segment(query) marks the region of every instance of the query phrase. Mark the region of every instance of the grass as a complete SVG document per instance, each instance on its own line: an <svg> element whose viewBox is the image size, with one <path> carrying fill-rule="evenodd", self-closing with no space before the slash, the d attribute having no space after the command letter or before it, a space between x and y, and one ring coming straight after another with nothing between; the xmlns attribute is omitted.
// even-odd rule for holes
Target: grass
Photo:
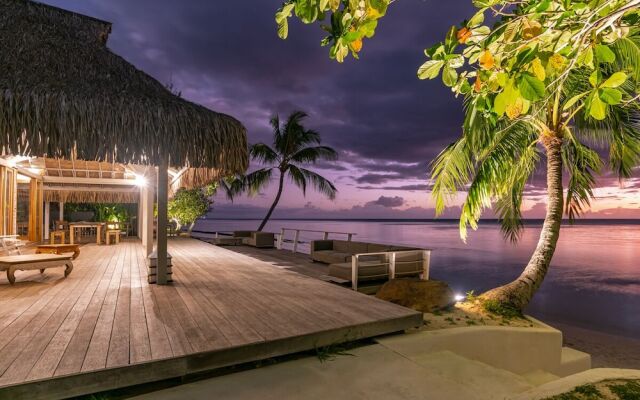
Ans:
<svg viewBox="0 0 640 400"><path fill-rule="evenodd" d="M349 349L352 348L347 345L339 344L333 344L327 346L321 347L317 347L315 350L317 358L323 363L327 361L331 361L337 358L337 356L354 356L354 354L348 352Z"/></svg>
<svg viewBox="0 0 640 400"><path fill-rule="evenodd" d="M506 319L525 318L520 309L515 308L504 304L496 300L485 300L482 305L485 310L490 313L495 314L502 317Z"/></svg>
<svg viewBox="0 0 640 400"><path fill-rule="evenodd" d="M587 384L576 387L571 391L547 398L546 400L597 400L601 399L612 400L640 400L640 380L607 380L593 384Z"/></svg>
<svg viewBox="0 0 640 400"><path fill-rule="evenodd" d="M609 390L616 395L617 395L620 400L640 400L640 381L625 381L627 382L616 384L612 384L608 385Z"/></svg>

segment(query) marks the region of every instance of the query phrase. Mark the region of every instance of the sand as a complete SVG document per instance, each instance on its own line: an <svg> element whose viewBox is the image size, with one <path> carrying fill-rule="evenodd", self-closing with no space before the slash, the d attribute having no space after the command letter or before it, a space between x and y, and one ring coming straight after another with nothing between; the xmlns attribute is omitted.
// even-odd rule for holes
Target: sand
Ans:
<svg viewBox="0 0 640 400"><path fill-rule="evenodd" d="M562 331L565 345L590 354L592 355L592 368L608 367L611 368L623 368L640 369L640 339L635 339L581 328L554 321L544 321L548 324Z"/></svg>

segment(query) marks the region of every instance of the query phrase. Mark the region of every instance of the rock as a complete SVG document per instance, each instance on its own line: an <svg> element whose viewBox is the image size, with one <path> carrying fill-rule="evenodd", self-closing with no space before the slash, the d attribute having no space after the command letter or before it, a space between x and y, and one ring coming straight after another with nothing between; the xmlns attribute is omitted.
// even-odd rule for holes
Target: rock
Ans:
<svg viewBox="0 0 640 400"><path fill-rule="evenodd" d="M426 281L414 279L395 279L389 281L382 286L376 295L377 298L407 307L422 312L431 312L448 307L455 303L453 292L446 282L431 280Z"/></svg>

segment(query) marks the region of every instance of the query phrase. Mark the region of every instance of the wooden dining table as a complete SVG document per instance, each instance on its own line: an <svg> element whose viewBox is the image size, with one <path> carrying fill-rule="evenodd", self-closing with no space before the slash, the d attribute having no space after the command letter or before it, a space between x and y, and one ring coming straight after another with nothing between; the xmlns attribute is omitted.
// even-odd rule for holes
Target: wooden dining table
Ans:
<svg viewBox="0 0 640 400"><path fill-rule="evenodd" d="M102 241L102 230L106 223L98 222L75 222L69 224L70 236L70 244L74 244L75 234L76 229L91 228L95 228L97 235L96 244L100 245Z"/></svg>

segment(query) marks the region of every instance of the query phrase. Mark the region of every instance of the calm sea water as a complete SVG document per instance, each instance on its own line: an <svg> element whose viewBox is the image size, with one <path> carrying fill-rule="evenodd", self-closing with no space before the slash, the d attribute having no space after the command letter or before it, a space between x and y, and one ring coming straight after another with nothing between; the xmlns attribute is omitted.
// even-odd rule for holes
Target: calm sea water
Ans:
<svg viewBox="0 0 640 400"><path fill-rule="evenodd" d="M527 311L531 315L549 321L558 321L582 327L630 337L640 337L640 221L616 222L590 222L563 226L560 241L547 278ZM353 240L432 248L431 278L448 282L455 291L461 293L473 290L477 293L510 281L518 276L535 247L542 224L528 224L520 243L514 245L502 239L498 224L489 222L482 224L476 232L471 231L466 245L460 240L457 222L375 221L334 221L274 220L269 222L265 230L279 233L281 227L356 233ZM200 220L194 229L198 231L254 230L260 222L253 220ZM321 234L305 233L300 236L305 241L321 238ZM308 245L302 245L302 251L308 251Z"/></svg>

